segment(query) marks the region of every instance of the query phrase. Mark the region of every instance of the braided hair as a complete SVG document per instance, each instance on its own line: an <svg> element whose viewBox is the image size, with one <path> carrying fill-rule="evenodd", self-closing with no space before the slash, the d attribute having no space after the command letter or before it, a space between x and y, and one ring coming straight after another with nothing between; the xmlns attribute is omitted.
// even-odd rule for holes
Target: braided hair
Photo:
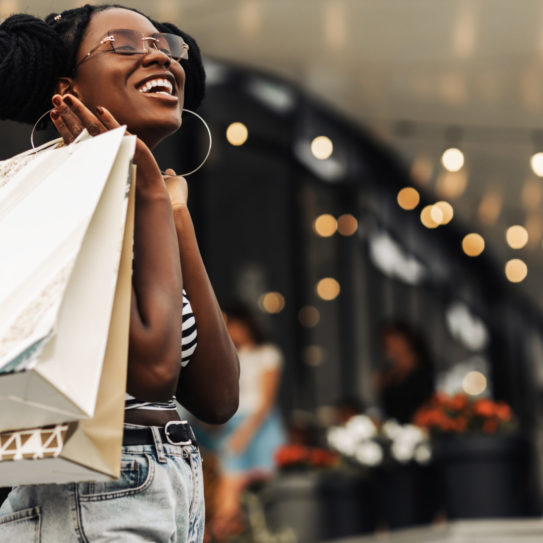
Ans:
<svg viewBox="0 0 543 543"><path fill-rule="evenodd" d="M205 74L199 48L194 39L171 23L158 23L137 10L115 4L93 5L88 4L83 7L67 10L59 14L51 14L43 20L27 14L11 15L0 26L0 119L4 120L8 119L32 124L51 107L50 102L57 82L60 77L73 75L75 69L79 47L91 19L95 13L113 8L121 8L136 12L145 17L160 31L180 35L189 46L189 58L180 60L186 74L184 96L184 103L187 108L194 110L200 105L205 93Z"/></svg>

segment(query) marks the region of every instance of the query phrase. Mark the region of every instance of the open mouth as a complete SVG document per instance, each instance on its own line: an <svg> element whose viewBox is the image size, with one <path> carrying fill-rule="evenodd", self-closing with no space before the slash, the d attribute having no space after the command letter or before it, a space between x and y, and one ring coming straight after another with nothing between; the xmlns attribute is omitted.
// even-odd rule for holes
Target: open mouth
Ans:
<svg viewBox="0 0 543 543"><path fill-rule="evenodd" d="M138 91L145 94L161 94L169 96L173 96L173 87L172 83L168 80L163 78L156 78L147 81L143 84L138 87Z"/></svg>

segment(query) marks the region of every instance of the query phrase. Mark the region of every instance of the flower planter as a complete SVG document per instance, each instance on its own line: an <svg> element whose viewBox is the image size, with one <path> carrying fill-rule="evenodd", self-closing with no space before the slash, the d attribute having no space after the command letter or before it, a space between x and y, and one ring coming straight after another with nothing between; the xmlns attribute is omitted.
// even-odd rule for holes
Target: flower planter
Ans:
<svg viewBox="0 0 543 543"><path fill-rule="evenodd" d="M376 469L376 497L379 521L383 523L390 529L397 529L432 523L437 511L437 489L434 466L430 465L423 466L412 462L404 465L399 464L384 466Z"/></svg>
<svg viewBox="0 0 543 543"><path fill-rule="evenodd" d="M445 511L450 519L488 518L503 517L521 517L531 515L534 510L532 495L530 445L527 439L514 435L456 435L436 439L435 448L435 457L440 474Z"/></svg>
<svg viewBox="0 0 543 543"><path fill-rule="evenodd" d="M346 537L370 533L374 531L376 522L376 511L372 481L367 474L362 474L354 470L348 471L333 470L322 475L319 487L322 500L324 539L338 539Z"/></svg>
<svg viewBox="0 0 543 543"><path fill-rule="evenodd" d="M319 478L317 474L310 472L291 471L279 474L264 487L260 493L263 504L268 527L272 533L282 532L289 528L295 533L298 543L315 543L323 539L323 534L325 529L321 498L319 488Z"/></svg>

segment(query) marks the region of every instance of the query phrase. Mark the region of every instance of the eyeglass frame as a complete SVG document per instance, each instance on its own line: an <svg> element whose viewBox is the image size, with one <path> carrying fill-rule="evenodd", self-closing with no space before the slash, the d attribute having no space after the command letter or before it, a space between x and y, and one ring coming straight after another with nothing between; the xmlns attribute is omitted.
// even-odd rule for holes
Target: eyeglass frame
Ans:
<svg viewBox="0 0 543 543"><path fill-rule="evenodd" d="M141 31L143 37L141 38L142 42L151 41L155 43L155 49L166 55L170 59L179 62L183 59L188 59L189 45L184 41L182 37L176 34L160 32L154 33L145 37ZM108 30L104 37L100 40L99 44L92 49L76 64L75 69L91 57L93 53L97 51L103 44L108 42L112 45L110 51L117 55L127 56L139 54L145 56L152 49L150 47L144 51L124 52L119 52L115 51L114 44L115 39L112 34L115 32L128 30L132 32L138 32L140 31L129 29L116 29L112 30ZM178 59L158 48L156 45L158 41L156 36L166 35L170 35L182 41L182 47L186 56L182 56Z"/></svg>

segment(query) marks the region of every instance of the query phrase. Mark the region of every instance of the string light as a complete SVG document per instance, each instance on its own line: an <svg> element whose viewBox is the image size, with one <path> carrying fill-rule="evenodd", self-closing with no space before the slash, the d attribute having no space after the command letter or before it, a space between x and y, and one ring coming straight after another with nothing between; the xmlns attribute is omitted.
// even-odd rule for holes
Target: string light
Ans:
<svg viewBox="0 0 543 543"><path fill-rule="evenodd" d="M533 154L530 160L530 164L533 172L539 177L543 177L543 152L538 152Z"/></svg>
<svg viewBox="0 0 543 543"><path fill-rule="evenodd" d="M336 298L339 294L341 289L339 284L337 280L331 277L327 277L322 279L317 283L316 290L318 296L323 300L330 301Z"/></svg>
<svg viewBox="0 0 543 543"><path fill-rule="evenodd" d="M300 323L305 327L310 328L315 326L319 323L320 319L320 313L316 307L312 306L303 306L298 313L298 319Z"/></svg>
<svg viewBox="0 0 543 543"><path fill-rule="evenodd" d="M432 205L428 205L423 208L420 215L420 219L422 223L426 228L433 229L437 228L439 225L439 223L435 221L432 215L432 211L433 207Z"/></svg>
<svg viewBox="0 0 543 543"><path fill-rule="evenodd" d="M484 238L480 235L476 233L470 233L463 238L462 244L462 248L464 252L467 256L474 257L479 256L483 252L485 247L485 243Z"/></svg>
<svg viewBox="0 0 543 543"><path fill-rule="evenodd" d="M316 218L313 224L313 229L316 234L322 237L330 237L337 231L338 225L337 220L330 214L323 214Z"/></svg>
<svg viewBox="0 0 543 543"><path fill-rule="evenodd" d="M460 149L453 147L454 148L449 148L444 151L441 158L441 162L445 169L451 172L457 172L463 167L464 163L464 154Z"/></svg>
<svg viewBox="0 0 543 543"><path fill-rule="evenodd" d="M284 297L281 293L272 291L264 294L259 297L258 304L261 310L268 313L273 314L280 313L284 309L285 305L285 301Z"/></svg>
<svg viewBox="0 0 543 543"><path fill-rule="evenodd" d="M398 204L402 209L407 210L411 210L415 209L418 205L420 201L420 197L419 193L415 188L411 187L404 187L398 192L397 199Z"/></svg>
<svg viewBox="0 0 543 543"><path fill-rule="evenodd" d="M528 268L524 261L517 259L511 259L506 263L505 270L505 274L508 280L513 283L519 283L523 281L526 277L528 273Z"/></svg>
<svg viewBox="0 0 543 543"><path fill-rule="evenodd" d="M434 204L433 208L438 208L441 212L442 216L441 220L440 225L446 225L451 221L454 216L454 210L451 204L445 201L439 201Z"/></svg>
<svg viewBox="0 0 543 543"><path fill-rule="evenodd" d="M509 246L514 249L520 249L526 246L529 237L526 228L520 225L513 225L507 229L506 234L506 240Z"/></svg>
<svg viewBox="0 0 543 543"><path fill-rule="evenodd" d="M487 379L481 372L477 371L472 371L467 373L462 382L462 387L465 392L470 395L476 396L482 394L486 390L487 386Z"/></svg>
<svg viewBox="0 0 543 543"><path fill-rule="evenodd" d="M248 129L243 123L239 122L235 122L230 124L227 128L226 133L226 137L229 143L234 146L240 146L244 144L248 138Z"/></svg>
<svg viewBox="0 0 543 543"><path fill-rule="evenodd" d="M319 136L314 138L311 144L311 152L317 159L322 160L328 159L332 155L333 151L333 144L331 140L326 136Z"/></svg>
<svg viewBox="0 0 543 543"><path fill-rule="evenodd" d="M339 233L344 236L350 236L356 233L358 229L358 221L353 215L349 214L343 214L338 218L337 223L337 229Z"/></svg>

